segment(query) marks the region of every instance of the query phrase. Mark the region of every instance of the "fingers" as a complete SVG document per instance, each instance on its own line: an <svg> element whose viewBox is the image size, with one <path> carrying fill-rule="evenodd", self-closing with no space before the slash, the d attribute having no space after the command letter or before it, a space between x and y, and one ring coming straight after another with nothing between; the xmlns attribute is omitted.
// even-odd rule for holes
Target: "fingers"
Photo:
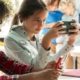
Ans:
<svg viewBox="0 0 80 80"><path fill-rule="evenodd" d="M58 22L51 28L59 28L65 23L62 22Z"/></svg>
<svg viewBox="0 0 80 80"><path fill-rule="evenodd" d="M79 29L75 27L72 27L68 29L66 28L64 28L60 29L58 33L62 35L63 34L70 34L68 35L74 34L74 35L79 33Z"/></svg>
<svg viewBox="0 0 80 80"><path fill-rule="evenodd" d="M47 79L52 80L57 80L57 78L58 78L60 74L60 70L50 69L46 69L44 74L43 75L45 74L45 78L48 78L45 80L49 80Z"/></svg>
<svg viewBox="0 0 80 80"><path fill-rule="evenodd" d="M55 32L58 32L58 35L62 35L69 34L70 35L75 34L73 35L78 34L79 30L77 27L75 20L71 20L73 21L69 21L57 22L52 28L57 31ZM63 25L64 25L64 26L63 27ZM67 27L64 27L65 26Z"/></svg>
<svg viewBox="0 0 80 80"><path fill-rule="evenodd" d="M53 69L55 64L57 63L54 61L51 62L49 62L46 67L46 69Z"/></svg>
<svg viewBox="0 0 80 80"><path fill-rule="evenodd" d="M50 77L54 79L52 80L57 80L58 76L59 78L60 72L59 70L54 71L56 70L53 70L53 74L50 75L53 77Z"/></svg>
<svg viewBox="0 0 80 80"><path fill-rule="evenodd" d="M71 20L73 21L63 21L63 25L65 25L58 30L60 35L67 34L71 35L74 34L78 34L79 30L77 27L77 25L75 21L76 20Z"/></svg>

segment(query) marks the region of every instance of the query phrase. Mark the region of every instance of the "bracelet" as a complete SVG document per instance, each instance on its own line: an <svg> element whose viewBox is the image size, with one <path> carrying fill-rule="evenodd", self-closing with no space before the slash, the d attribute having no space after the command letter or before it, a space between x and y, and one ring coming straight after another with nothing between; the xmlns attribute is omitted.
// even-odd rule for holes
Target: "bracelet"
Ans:
<svg viewBox="0 0 80 80"><path fill-rule="evenodd" d="M49 51L51 48L50 46L49 48L45 49L45 50Z"/></svg>
<svg viewBox="0 0 80 80"><path fill-rule="evenodd" d="M14 75L12 76L13 80L18 80L19 79L19 75Z"/></svg>

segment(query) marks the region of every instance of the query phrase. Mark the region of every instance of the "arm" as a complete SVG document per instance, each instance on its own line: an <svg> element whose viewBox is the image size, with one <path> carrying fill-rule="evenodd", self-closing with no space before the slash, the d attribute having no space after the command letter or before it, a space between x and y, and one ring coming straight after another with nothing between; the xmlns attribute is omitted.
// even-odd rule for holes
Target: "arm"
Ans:
<svg viewBox="0 0 80 80"><path fill-rule="evenodd" d="M16 60L22 63L24 63L32 65L36 68L34 69L39 69L43 68L47 62L48 55L49 51L47 51L39 44L40 45L38 51L31 45L30 46L30 42L29 45L27 44L23 44L23 45L17 43L16 41L9 37L7 37L5 41L5 47L7 54L7 55ZM27 48L26 45L28 45ZM35 58L32 57L33 55L34 57ZM46 60L46 63L45 62Z"/></svg>
<svg viewBox="0 0 80 80"><path fill-rule="evenodd" d="M57 53L50 57L49 63L50 62L54 63L52 62L56 60L59 58L59 57L64 55L68 53L72 48L76 38L76 35L70 35L68 40L67 43L66 41L64 45ZM52 67L53 67L53 66L52 65Z"/></svg>
<svg viewBox="0 0 80 80"><path fill-rule="evenodd" d="M36 69L40 66L38 64L40 63L37 63L37 59L36 58L38 53L36 49L31 45L29 44L31 43L27 44L22 44L24 43L21 44L16 42L16 41L9 37L8 36L5 40L5 49L7 53L7 55L13 59L14 59L20 62L20 63L24 63L34 66L32 67L37 67L34 69ZM28 45L28 46L27 47L27 45ZM33 58L33 56L34 56L34 57Z"/></svg>
<svg viewBox="0 0 80 80"><path fill-rule="evenodd" d="M13 39L9 37L8 36L5 40L5 48L7 56L8 56L15 60L21 62L19 63L23 63L30 64L31 66L32 56L32 55L29 50L30 47L28 46L29 47L24 47L28 44L18 43ZM19 40L19 42L20 42L20 41ZM30 48L30 50L31 50L31 49Z"/></svg>
<svg viewBox="0 0 80 80"><path fill-rule="evenodd" d="M0 80L18 80L17 74L16 76L10 76L2 75L4 76L0 76Z"/></svg>
<svg viewBox="0 0 80 80"><path fill-rule="evenodd" d="M9 75L16 74L24 74L30 72L31 68L29 65L23 64L20 63L9 58L1 51L0 52L0 70L1 70L7 74L11 74Z"/></svg>

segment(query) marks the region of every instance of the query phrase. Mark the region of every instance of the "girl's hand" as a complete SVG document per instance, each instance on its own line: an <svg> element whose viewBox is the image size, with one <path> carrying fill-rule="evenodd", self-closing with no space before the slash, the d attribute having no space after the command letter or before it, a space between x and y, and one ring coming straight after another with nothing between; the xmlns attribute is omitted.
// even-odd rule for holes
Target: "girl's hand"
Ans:
<svg viewBox="0 0 80 80"><path fill-rule="evenodd" d="M79 30L75 25L75 28L68 31L70 32L68 42L69 45L73 45L79 32Z"/></svg>
<svg viewBox="0 0 80 80"><path fill-rule="evenodd" d="M54 38L56 38L61 35L65 33L64 29L62 27L63 23L64 22L60 23L62 22L59 22L55 24L48 32L43 38L42 40L42 44L43 48L48 49L51 45L51 40ZM62 30L63 30L63 31L62 32Z"/></svg>
<svg viewBox="0 0 80 80"><path fill-rule="evenodd" d="M64 30L63 26L62 28L63 22L57 22L57 23L52 26L52 27L47 33L44 37L44 38L48 39L52 40L50 39L57 38L60 34L61 33L64 31L60 31L63 29Z"/></svg>
<svg viewBox="0 0 80 80"><path fill-rule="evenodd" d="M57 69L62 69L62 57L60 57L55 61L53 61L49 62L45 68L49 68L59 70Z"/></svg>

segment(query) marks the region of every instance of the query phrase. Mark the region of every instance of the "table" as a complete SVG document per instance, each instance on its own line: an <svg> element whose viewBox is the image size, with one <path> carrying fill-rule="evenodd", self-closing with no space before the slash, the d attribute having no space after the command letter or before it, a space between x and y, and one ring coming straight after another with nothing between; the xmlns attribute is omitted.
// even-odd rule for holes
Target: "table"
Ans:
<svg viewBox="0 0 80 80"><path fill-rule="evenodd" d="M58 80L80 80L80 77L72 77L67 75L67 76L60 76ZM80 70L80 69L65 69L63 70L64 73L67 72L69 73L70 72L71 73L71 72L74 72L75 70L76 74L78 74ZM74 75L74 73L73 74ZM68 71L69 71L69 72Z"/></svg>
<svg viewBox="0 0 80 80"><path fill-rule="evenodd" d="M60 76L58 80L80 80L80 78L72 77L64 76Z"/></svg>

